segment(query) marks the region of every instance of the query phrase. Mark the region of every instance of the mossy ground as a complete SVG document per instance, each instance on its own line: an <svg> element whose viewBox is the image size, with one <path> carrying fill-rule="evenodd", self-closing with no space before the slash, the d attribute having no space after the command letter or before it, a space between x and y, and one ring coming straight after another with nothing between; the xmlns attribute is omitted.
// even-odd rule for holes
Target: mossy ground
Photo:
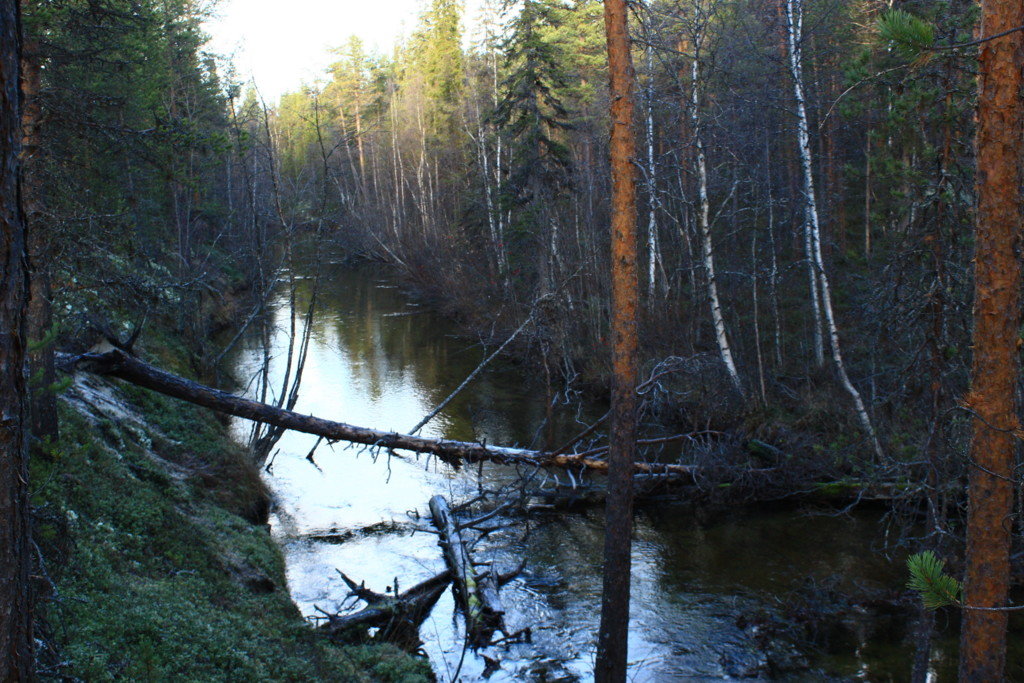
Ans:
<svg viewBox="0 0 1024 683"><path fill-rule="evenodd" d="M339 647L331 644L302 621L287 592L282 555L264 526L254 523L267 499L261 482L217 418L197 408L133 388L114 388L94 378L76 383L61 401L61 439L33 459L32 477L37 531L46 576L39 612L52 657L42 666L44 675L82 680L294 681L313 680L426 680L431 677L428 663L386 646Z"/></svg>

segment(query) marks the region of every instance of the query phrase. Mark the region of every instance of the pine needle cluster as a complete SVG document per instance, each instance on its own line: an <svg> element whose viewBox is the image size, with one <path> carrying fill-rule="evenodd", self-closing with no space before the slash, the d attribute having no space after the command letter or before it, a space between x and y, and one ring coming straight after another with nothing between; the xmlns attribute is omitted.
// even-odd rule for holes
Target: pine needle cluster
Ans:
<svg viewBox="0 0 1024 683"><path fill-rule="evenodd" d="M931 551L926 551L910 556L907 560L907 566L911 576L906 586L921 595L924 606L928 609L937 609L941 607L961 604L962 583L944 572L945 561L940 559Z"/></svg>
<svg viewBox="0 0 1024 683"><path fill-rule="evenodd" d="M910 13L900 9L890 9L881 14L877 22L877 30L881 39L892 46L897 52L909 59L915 59L920 58L934 47L935 39L935 31L934 26Z"/></svg>

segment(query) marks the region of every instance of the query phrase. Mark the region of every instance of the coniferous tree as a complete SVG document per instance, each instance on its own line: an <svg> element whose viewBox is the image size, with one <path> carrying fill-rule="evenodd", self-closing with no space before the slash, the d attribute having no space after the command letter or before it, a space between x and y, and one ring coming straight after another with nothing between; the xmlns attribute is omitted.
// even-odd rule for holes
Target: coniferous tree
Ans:
<svg viewBox="0 0 1024 683"><path fill-rule="evenodd" d="M1014 489L1020 424L1018 398L1020 375L1020 344L1022 268L1020 251L1024 210L1021 130L1024 126L1024 15L1024 5L1015 0L983 0L979 34L986 39L980 46L976 145L977 153L977 205L975 236L973 362L970 391L965 402L975 414L969 456L974 467L969 468L967 550L963 597L965 605L961 641L960 676L963 681L994 681L1006 679L1007 613L999 609L1005 607L1009 592Z"/></svg>
<svg viewBox="0 0 1024 683"><path fill-rule="evenodd" d="M26 325L29 287L26 224L21 202L21 95L20 71L21 27L18 3L14 0L1 0L0 5L0 409L4 422L0 435L0 589L0 679L13 682L33 680L33 625L30 596L31 547L28 478L28 434L27 391L25 375Z"/></svg>
<svg viewBox="0 0 1024 683"><path fill-rule="evenodd" d="M504 46L506 76L502 85L503 96L494 113L495 122L510 143L509 170L502 189L502 200L512 216L511 232L518 245L513 255L516 269L522 272L539 247L547 252L557 236L557 200L569 187L570 153L562 135L569 129L568 114L559 96L559 90L566 85L559 52L545 34L544 29L557 26L556 6L548 0L526 0L510 23L508 38ZM542 290L552 287L551 258L541 262L539 276Z"/></svg>
<svg viewBox="0 0 1024 683"><path fill-rule="evenodd" d="M618 683L625 680L627 671L633 505L633 480L638 424L637 388L639 359L638 319L639 287L637 255L637 216L635 170L636 145L634 91L635 79L628 28L627 4L625 0L605 0L605 23L607 39L610 88L610 151L612 190L610 219L612 299L611 332L612 389L608 495L606 501L602 603L595 676L598 683Z"/></svg>

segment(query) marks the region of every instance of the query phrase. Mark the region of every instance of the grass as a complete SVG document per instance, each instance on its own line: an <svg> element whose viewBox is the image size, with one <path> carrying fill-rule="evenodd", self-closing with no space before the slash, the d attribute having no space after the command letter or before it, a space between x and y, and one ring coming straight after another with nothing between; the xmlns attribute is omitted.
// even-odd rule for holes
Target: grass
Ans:
<svg viewBox="0 0 1024 683"><path fill-rule="evenodd" d="M44 629L59 655L44 673L88 681L121 680L254 681L352 680L417 681L431 679L428 663L388 646L334 646L303 621L288 595L282 555L263 525L254 523L267 499L261 482L217 418L197 408L136 389L127 389L121 395L143 421L111 418L98 410L83 411L81 403L61 401L61 439L31 465L38 538L51 584L40 611Z"/></svg>

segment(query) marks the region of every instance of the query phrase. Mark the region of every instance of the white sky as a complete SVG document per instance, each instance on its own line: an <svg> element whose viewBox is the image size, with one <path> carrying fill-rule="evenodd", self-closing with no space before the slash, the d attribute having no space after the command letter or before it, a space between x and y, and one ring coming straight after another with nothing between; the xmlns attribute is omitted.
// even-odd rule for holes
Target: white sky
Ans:
<svg viewBox="0 0 1024 683"><path fill-rule="evenodd" d="M398 36L410 33L426 0L260 0L219 0L216 11L217 18L207 23L205 29L212 36L208 47L214 52L233 57L240 81L253 78L267 102L276 102L283 92L297 89L303 82L312 83L321 78L325 69L336 59L328 50L342 44L352 34L363 39L368 51L390 52ZM464 29L471 25L475 11L471 9L462 16ZM468 5L473 8L478 4L475 0L469 0Z"/></svg>

